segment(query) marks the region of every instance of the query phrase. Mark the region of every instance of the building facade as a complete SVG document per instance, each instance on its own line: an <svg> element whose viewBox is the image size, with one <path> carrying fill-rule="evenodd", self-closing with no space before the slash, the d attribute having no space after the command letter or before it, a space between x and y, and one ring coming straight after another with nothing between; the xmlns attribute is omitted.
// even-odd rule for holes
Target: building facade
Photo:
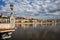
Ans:
<svg viewBox="0 0 60 40"><path fill-rule="evenodd" d="M12 28L10 29L15 28L15 18L12 13L11 15L10 13L10 16L5 16L4 14L4 17L2 13L0 16L0 29L7 29Z"/></svg>
<svg viewBox="0 0 60 40"><path fill-rule="evenodd" d="M13 28L15 24L15 27L29 27L30 25L30 27L34 26L34 27L43 25L52 24L57 24L58 21L56 20L42 20L31 18L18 17L14 17L12 13L11 12L10 16L4 16L4 18L1 14L0 17L0 23L8 23L6 24L10 23L12 29ZM59 21L60 21L60 20L59 19ZM12 28L12 26L13 26L13 27Z"/></svg>
<svg viewBox="0 0 60 40"><path fill-rule="evenodd" d="M30 18L26 18L20 17L16 17L15 20L15 25L18 26L23 27L27 27L31 26L29 27L34 26L34 27L38 26L50 24L57 24L57 21L55 20L42 20Z"/></svg>

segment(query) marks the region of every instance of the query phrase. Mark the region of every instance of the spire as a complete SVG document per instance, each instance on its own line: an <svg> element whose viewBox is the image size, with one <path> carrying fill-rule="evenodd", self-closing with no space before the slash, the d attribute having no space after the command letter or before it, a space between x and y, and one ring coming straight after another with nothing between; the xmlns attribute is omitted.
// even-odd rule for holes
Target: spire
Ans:
<svg viewBox="0 0 60 40"><path fill-rule="evenodd" d="M10 5L10 9L13 10L13 6L15 5L11 4Z"/></svg>
<svg viewBox="0 0 60 40"><path fill-rule="evenodd" d="M14 5L10 4L11 13L10 16L10 24L11 28L14 28L15 26L15 19L13 15L13 6Z"/></svg>
<svg viewBox="0 0 60 40"><path fill-rule="evenodd" d="M11 11L10 17L14 16L13 15L13 13Z"/></svg>
<svg viewBox="0 0 60 40"><path fill-rule="evenodd" d="M13 4L10 4L10 6L11 12L10 17L13 16Z"/></svg>

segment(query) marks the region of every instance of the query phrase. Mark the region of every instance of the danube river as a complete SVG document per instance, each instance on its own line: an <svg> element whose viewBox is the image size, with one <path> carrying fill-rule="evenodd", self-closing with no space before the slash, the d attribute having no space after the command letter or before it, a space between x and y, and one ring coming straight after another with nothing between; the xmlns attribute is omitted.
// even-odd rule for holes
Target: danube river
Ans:
<svg viewBox="0 0 60 40"><path fill-rule="evenodd" d="M12 38L8 40L60 40L60 24L51 24L49 25L43 25L34 27L32 26L27 28L26 26L26 28L18 27L15 32L12 33Z"/></svg>

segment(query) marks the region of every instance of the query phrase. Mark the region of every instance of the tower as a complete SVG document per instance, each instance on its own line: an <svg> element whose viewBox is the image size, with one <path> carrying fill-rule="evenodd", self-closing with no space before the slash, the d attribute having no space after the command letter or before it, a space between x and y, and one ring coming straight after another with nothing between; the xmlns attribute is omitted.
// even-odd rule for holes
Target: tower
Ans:
<svg viewBox="0 0 60 40"><path fill-rule="evenodd" d="M14 5L10 4L10 13L11 11L10 17L13 17L13 6Z"/></svg>
<svg viewBox="0 0 60 40"><path fill-rule="evenodd" d="M10 5L11 12L10 17L10 24L11 28L15 28L15 19L13 13L13 5L11 3Z"/></svg>
<svg viewBox="0 0 60 40"><path fill-rule="evenodd" d="M13 10L13 4L10 4L10 9Z"/></svg>

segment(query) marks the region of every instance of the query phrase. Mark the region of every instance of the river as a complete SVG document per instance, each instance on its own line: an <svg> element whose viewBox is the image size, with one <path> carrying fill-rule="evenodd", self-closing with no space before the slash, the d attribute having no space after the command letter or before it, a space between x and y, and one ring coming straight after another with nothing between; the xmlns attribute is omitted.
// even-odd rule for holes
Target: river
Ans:
<svg viewBox="0 0 60 40"><path fill-rule="evenodd" d="M60 40L60 24L55 24L57 25L45 25L33 27L33 26L27 28L26 26L26 28L18 27L15 32L12 33L12 35L11 39L8 40Z"/></svg>

